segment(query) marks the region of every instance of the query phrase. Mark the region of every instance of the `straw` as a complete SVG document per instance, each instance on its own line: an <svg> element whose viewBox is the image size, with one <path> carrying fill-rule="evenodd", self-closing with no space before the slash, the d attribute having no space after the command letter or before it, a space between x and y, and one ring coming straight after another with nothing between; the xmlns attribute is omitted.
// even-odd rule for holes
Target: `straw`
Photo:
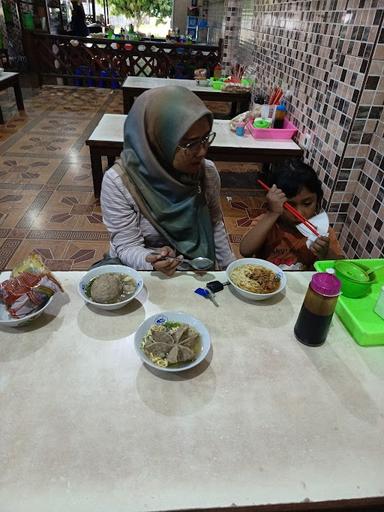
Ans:
<svg viewBox="0 0 384 512"><path fill-rule="evenodd" d="M286 209L294 216L311 231L318 237L320 237L320 235L317 231L315 227L297 210L291 205L287 202L285 202L282 206ZM271 188L262 181L263 180L257 179L257 181L262 188L268 192Z"/></svg>

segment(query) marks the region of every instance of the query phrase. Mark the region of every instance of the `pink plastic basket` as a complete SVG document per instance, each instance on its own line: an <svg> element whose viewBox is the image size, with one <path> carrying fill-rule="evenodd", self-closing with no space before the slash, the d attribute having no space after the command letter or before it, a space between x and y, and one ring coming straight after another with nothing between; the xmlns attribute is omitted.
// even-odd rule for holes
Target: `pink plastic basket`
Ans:
<svg viewBox="0 0 384 512"><path fill-rule="evenodd" d="M281 140L288 140L293 138L297 131L297 128L293 124L286 120L284 120L283 128L254 128L251 122L247 123L246 127L249 132L256 139Z"/></svg>

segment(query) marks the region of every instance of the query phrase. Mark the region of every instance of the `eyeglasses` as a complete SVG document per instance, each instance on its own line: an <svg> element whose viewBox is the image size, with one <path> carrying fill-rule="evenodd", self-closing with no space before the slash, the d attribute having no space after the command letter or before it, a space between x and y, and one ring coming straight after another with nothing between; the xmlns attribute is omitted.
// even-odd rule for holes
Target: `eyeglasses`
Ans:
<svg viewBox="0 0 384 512"><path fill-rule="evenodd" d="M211 145L214 140L216 136L216 132L210 132L209 134L202 138L191 142L186 144L179 144L177 147L185 151L185 153L197 153L200 148L200 146L207 146Z"/></svg>

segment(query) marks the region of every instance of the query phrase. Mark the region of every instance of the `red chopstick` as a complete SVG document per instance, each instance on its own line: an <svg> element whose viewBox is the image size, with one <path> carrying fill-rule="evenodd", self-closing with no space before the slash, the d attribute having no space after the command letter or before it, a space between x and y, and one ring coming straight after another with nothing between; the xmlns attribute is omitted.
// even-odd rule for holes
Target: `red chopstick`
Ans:
<svg viewBox="0 0 384 512"><path fill-rule="evenodd" d="M309 222L302 214L291 205L287 202L285 202L283 206L286 209L294 216L299 220L318 237L320 237L320 235L317 231L314 225ZM269 191L269 186L265 184L262 180L258 179L257 180L257 181L262 188L267 191Z"/></svg>

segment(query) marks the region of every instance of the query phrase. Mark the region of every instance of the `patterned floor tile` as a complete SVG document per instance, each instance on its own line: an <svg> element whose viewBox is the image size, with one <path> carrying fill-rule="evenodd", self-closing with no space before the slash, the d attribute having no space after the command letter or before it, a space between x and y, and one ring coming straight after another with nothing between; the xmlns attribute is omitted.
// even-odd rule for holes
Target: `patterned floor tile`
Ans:
<svg viewBox="0 0 384 512"><path fill-rule="evenodd" d="M12 190L0 189L0 213L9 213L14 211L20 209L25 212L31 207L38 196L40 191L30 190L24 190L20 188L15 188Z"/></svg>
<svg viewBox="0 0 384 512"><path fill-rule="evenodd" d="M14 267L14 263L9 266L9 262L14 256L16 259L16 263L20 261L19 256L20 253L19 250L22 240L6 238L0 246L0 270L10 270Z"/></svg>
<svg viewBox="0 0 384 512"><path fill-rule="evenodd" d="M77 147L71 149L68 153L68 159L72 161L78 159L80 159L90 161L90 155L89 148L84 142L78 150Z"/></svg>
<svg viewBox="0 0 384 512"><path fill-rule="evenodd" d="M71 270L87 270L93 264L103 258L104 254L108 251L109 245L108 241L102 242L73 241L69 243L65 253L65 259L72 261Z"/></svg>
<svg viewBox="0 0 384 512"><path fill-rule="evenodd" d="M240 258L239 246L242 236L247 233L252 226L256 217L262 213L265 202L264 196L260 195L255 197L250 197L244 194L239 195L235 193L230 195L222 193L221 202L225 225L229 238L231 246L236 256Z"/></svg>
<svg viewBox="0 0 384 512"><path fill-rule="evenodd" d="M72 117L68 117L66 118L58 116L54 117L52 115L40 121L34 126L34 132L41 132L50 134L53 133L57 133L61 135L70 136L79 136L82 134L89 123L89 120L83 118L79 119L75 119Z"/></svg>
<svg viewBox="0 0 384 512"><path fill-rule="evenodd" d="M2 183L25 184L39 184L44 185L49 180L53 173L60 163L60 159L37 158L23 157L14 157L5 155L0 158L0 188Z"/></svg>
<svg viewBox="0 0 384 512"><path fill-rule="evenodd" d="M7 210L0 205L0 228L5 229L9 229L13 230L18 224L22 222L23 219L26 214L26 210L23 208L12 208ZM10 235L13 238L24 238L25 235L21 236L21 237L16 234Z"/></svg>
<svg viewBox="0 0 384 512"><path fill-rule="evenodd" d="M89 229L91 231L97 230L104 231L101 221L101 217L98 204L95 200L91 192L87 193L77 191L69 192L59 191L55 190L52 194L50 198L33 222L31 228L35 230L66 230L81 231Z"/></svg>
<svg viewBox="0 0 384 512"><path fill-rule="evenodd" d="M64 158L67 153L76 141L76 137L69 137L62 134L44 134L28 133L22 137L9 148L8 153L16 153L23 154L26 156L34 156L36 155L53 158L60 157Z"/></svg>
<svg viewBox="0 0 384 512"><path fill-rule="evenodd" d="M90 232L88 231L101 232L107 232L102 220L102 213L94 210L92 212L85 215L81 215L78 219L78 223L75 230L81 231Z"/></svg>
<svg viewBox="0 0 384 512"><path fill-rule="evenodd" d="M19 243L16 251L14 253L8 260L6 264L6 269L10 270L18 263L24 260L27 256L33 252L37 252L42 256L44 261L49 260L63 260L69 242L56 240L55 242L44 240L24 240ZM1 260L1 247L0 249L0 262ZM47 268L51 268L49 264ZM58 268L54 269L58 271Z"/></svg>
<svg viewBox="0 0 384 512"><path fill-rule="evenodd" d="M89 161L80 161L76 163L71 162L68 166L66 171L60 183L61 187L66 185L71 186L83 186L93 187L91 172L91 165Z"/></svg>
<svg viewBox="0 0 384 512"><path fill-rule="evenodd" d="M74 212L87 211L91 211L95 208L98 208L98 201L96 200L91 192L85 193L82 191L74 191L70 193L63 191L55 190L51 195L49 200L44 207L44 212L49 216L52 212L69 213L77 214Z"/></svg>

